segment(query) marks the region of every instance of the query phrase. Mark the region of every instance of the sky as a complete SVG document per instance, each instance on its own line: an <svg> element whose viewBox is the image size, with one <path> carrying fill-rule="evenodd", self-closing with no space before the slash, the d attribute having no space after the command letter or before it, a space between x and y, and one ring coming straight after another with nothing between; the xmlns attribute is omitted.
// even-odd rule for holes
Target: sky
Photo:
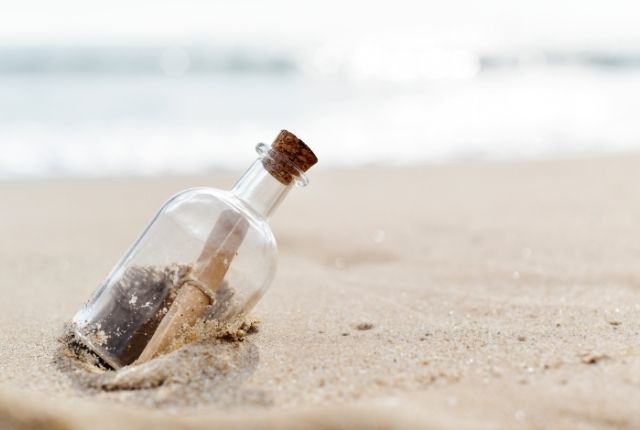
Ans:
<svg viewBox="0 0 640 430"><path fill-rule="evenodd" d="M200 41L208 43L222 42L244 44L276 43L286 45L354 43L358 40L403 39L427 38L437 44L475 49L509 49L515 46L557 46L569 49L582 48L601 49L614 47L618 49L635 49L640 41L640 28L637 24L638 1L628 0L498 0L470 1L458 0L426 1L398 0L391 2L352 0L295 1L289 0L180 0L113 0L106 2L74 0L2 0L0 19L0 45L46 44L189 43Z"/></svg>

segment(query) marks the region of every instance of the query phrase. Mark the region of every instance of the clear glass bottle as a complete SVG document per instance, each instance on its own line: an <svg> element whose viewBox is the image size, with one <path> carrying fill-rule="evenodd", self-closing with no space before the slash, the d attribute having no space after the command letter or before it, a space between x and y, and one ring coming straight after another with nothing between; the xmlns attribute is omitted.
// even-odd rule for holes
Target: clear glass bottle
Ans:
<svg viewBox="0 0 640 430"><path fill-rule="evenodd" d="M194 188L179 193L165 203L141 235L96 291L86 306L77 313L73 320L74 332L81 342L115 369L136 362L143 362L169 350L169 345L177 330L202 320L229 320L246 314L262 296L274 277L277 255L276 241L267 221L294 185L305 186L308 181L304 172L317 162L315 155L300 139L283 129L271 147L258 143L257 150L259 157L229 192L210 188Z"/></svg>

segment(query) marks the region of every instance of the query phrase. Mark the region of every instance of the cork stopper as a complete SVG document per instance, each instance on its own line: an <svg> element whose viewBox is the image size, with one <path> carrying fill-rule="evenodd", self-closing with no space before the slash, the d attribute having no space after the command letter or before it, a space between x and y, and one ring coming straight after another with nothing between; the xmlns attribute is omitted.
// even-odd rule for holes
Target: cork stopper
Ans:
<svg viewBox="0 0 640 430"><path fill-rule="evenodd" d="M300 139L292 133L286 130L282 130L272 144L268 157L263 158L262 163L267 171L280 182L286 185L290 184L299 173L300 171L305 172L318 162L317 158L311 149Z"/></svg>

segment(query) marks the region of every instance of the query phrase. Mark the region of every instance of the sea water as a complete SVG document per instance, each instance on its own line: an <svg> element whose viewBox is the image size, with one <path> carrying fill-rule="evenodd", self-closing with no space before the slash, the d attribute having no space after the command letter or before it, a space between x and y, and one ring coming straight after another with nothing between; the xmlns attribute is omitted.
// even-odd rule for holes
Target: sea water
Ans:
<svg viewBox="0 0 640 430"><path fill-rule="evenodd" d="M22 26L15 16L0 29L0 178L208 173L220 169L242 168L251 156L246 147L261 141L269 142L282 127L291 130L314 146L323 167L431 163L463 159L502 159L614 153L640 150L640 44L640 34L631 10L593 1L561 3L525 1L516 5L504 0L492 0L481 7L474 2L432 3L400 1L405 6L388 9L364 2L341 8L340 15L331 14L331 4L311 12L296 11L298 19L313 12L332 27L309 21L290 21L297 40L275 23L287 17L293 3L281 0L283 14L259 19L248 12L261 6L254 1L233 13L231 2L206 19L196 20L201 3L192 3L175 13L189 17L181 43L161 37L142 41L132 36L117 40L109 33L108 18L87 14L83 26L69 18L51 40L28 38L24 30L35 12L29 11ZM118 2L130 17L120 25L158 35L163 22L135 20L136 11ZM82 2L67 2L74 11L82 8ZM5 33L26 39L15 44ZM80 38L80 29L93 38Z"/></svg>

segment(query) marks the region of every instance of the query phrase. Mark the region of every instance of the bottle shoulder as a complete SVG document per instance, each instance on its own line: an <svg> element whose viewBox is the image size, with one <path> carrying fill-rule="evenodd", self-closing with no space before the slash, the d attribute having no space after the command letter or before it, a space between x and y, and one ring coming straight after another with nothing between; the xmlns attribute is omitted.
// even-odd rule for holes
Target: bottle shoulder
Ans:
<svg viewBox="0 0 640 430"><path fill-rule="evenodd" d="M212 214L221 213L225 210L232 210L247 220L254 230L260 231L270 243L271 241L276 248L276 242L270 225L267 219L251 208L251 206L233 194L232 192L211 187L193 187L181 191L172 196L163 206L162 211L170 213L188 210L198 210Z"/></svg>

